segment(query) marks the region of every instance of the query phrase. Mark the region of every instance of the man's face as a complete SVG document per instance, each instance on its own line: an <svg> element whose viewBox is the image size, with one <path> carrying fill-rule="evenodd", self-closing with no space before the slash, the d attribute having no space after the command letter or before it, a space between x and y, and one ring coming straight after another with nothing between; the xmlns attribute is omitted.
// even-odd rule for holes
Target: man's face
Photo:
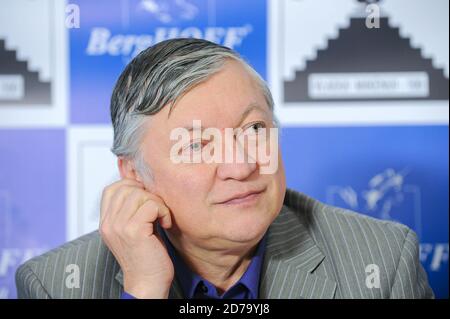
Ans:
<svg viewBox="0 0 450 319"><path fill-rule="evenodd" d="M262 236L281 209L285 191L285 175L280 153L276 144L278 167L273 174L261 174L260 162L240 161L228 161L224 163L175 163L171 158L171 149L177 141L170 139L171 131L177 128L192 126L194 120L200 120L202 128L216 128L224 134L226 128L241 129L246 132L259 127L273 128L273 118L262 93L256 82L238 62L228 61L222 70L189 91L180 99L169 114L169 107L165 107L149 120L142 147L143 155L153 174L153 184L148 188L163 199L172 213L174 226L169 233L211 248L220 247L227 243L244 243L257 240ZM209 141L190 140L191 145L186 145L185 150L193 151ZM224 146L223 153L230 150ZM250 192L250 196L243 196ZM245 150L245 146L240 149Z"/></svg>

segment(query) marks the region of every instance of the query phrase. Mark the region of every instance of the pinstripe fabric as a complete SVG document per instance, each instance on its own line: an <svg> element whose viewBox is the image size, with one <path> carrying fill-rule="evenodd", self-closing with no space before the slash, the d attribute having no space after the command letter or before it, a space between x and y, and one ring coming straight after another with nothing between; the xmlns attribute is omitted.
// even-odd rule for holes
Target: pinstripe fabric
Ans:
<svg viewBox="0 0 450 319"><path fill-rule="evenodd" d="M339 208L326 205L303 194L291 190L287 190L283 207L279 215L269 228L266 250L262 269L260 285L260 298L434 298L433 293L428 283L426 274L418 259L418 240L414 232L400 224L378 220ZM119 266L114 257L103 243L98 232L93 232L66 244L45 254L32 259L19 267L16 273L16 283L19 298L119 298L123 289L123 277ZM380 278L380 288L371 288L366 286L366 267L370 263L378 266ZM80 287L68 288L66 281L71 279L66 267L72 264L79 265ZM170 291L169 298L184 298L179 284L175 279Z"/></svg>

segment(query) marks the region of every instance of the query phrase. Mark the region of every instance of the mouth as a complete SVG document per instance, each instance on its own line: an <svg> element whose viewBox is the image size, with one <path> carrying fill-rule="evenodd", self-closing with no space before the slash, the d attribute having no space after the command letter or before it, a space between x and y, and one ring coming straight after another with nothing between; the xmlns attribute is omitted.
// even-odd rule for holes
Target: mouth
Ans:
<svg viewBox="0 0 450 319"><path fill-rule="evenodd" d="M231 196L227 200L219 202L216 204L225 205L241 205L245 204L249 205L255 203L262 195L265 191L265 187L264 189L249 191Z"/></svg>

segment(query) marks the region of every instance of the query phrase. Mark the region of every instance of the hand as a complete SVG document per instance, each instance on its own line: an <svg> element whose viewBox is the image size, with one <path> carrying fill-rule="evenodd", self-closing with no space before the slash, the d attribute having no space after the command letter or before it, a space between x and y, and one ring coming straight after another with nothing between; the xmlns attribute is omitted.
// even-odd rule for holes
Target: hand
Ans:
<svg viewBox="0 0 450 319"><path fill-rule="evenodd" d="M129 179L123 179L104 188L101 203L100 233L103 240L114 255L123 271L124 279L124 288L126 292L138 298L167 298L174 275L174 268L165 246L157 233L156 224L158 220L162 228L170 228L172 224L170 212L161 198L148 192L140 182Z"/></svg>

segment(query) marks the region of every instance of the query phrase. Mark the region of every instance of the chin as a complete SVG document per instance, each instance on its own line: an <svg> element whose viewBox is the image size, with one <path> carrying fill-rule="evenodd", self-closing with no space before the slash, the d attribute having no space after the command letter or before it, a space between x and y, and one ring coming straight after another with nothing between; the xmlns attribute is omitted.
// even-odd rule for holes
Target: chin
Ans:
<svg viewBox="0 0 450 319"><path fill-rule="evenodd" d="M234 215L234 217L228 216L228 220L222 223L220 231L222 232L224 238L234 242L240 242L244 243L259 240L264 234L275 217L272 217L267 211L262 215L260 210L259 212L252 209L250 209L244 212L238 212L235 214L228 214L230 215Z"/></svg>

